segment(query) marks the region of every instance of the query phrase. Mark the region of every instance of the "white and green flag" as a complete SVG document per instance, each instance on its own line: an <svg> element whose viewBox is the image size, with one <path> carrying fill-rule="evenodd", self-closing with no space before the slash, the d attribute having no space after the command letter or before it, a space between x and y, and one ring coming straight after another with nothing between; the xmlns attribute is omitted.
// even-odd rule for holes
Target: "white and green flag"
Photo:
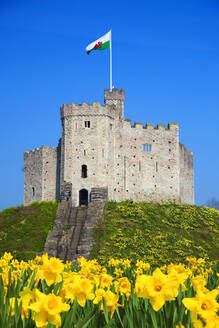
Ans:
<svg viewBox="0 0 219 328"><path fill-rule="evenodd" d="M86 51L88 55L92 50L102 50L109 49L111 46L111 30L103 36L101 37L97 40L93 42L86 47Z"/></svg>

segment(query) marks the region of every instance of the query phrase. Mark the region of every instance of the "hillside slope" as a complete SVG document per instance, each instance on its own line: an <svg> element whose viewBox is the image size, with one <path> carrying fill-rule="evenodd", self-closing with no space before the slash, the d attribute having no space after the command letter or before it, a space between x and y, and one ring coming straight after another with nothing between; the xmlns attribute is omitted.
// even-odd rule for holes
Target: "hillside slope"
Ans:
<svg viewBox="0 0 219 328"><path fill-rule="evenodd" d="M11 252L14 257L24 261L35 257L37 253L43 251L48 231L52 228L58 206L58 202L35 202L28 206L21 206L8 208L0 212L0 258L4 253L6 251Z"/></svg>
<svg viewBox="0 0 219 328"><path fill-rule="evenodd" d="M101 262L105 262L109 257L122 258L139 259L148 261L152 264L161 265L172 261L177 262L183 261L186 256L206 257L212 260L218 260L219 248L219 211L214 209L202 206L188 206L172 204L143 203L133 203L128 201L120 203L109 202L105 214L105 218L100 221L94 231L94 241L90 258L98 258Z"/></svg>
<svg viewBox="0 0 219 328"><path fill-rule="evenodd" d="M122 203L110 202L108 203L104 218L100 220L94 230L93 246L90 257L99 259L101 262L105 262L109 257L121 258L139 259L148 261L152 264L161 265L172 261L177 262L183 261L186 256L204 257L213 260L218 260L219 248L219 211L203 206L187 206L172 204L144 203L134 203L127 201ZM15 258L26 260L34 258L36 254L43 251L45 242L48 232L52 228L58 206L58 202L35 202L28 206L22 206L9 208L0 212L0 257L6 251L12 253Z"/></svg>

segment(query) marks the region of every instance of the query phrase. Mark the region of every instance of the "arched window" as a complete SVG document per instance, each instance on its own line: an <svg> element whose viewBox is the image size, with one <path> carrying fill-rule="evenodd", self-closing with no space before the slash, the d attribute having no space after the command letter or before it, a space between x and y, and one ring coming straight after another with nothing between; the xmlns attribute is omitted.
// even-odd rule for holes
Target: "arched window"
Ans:
<svg viewBox="0 0 219 328"><path fill-rule="evenodd" d="M81 177L83 178L87 178L87 165L82 165L81 168Z"/></svg>
<svg viewBox="0 0 219 328"><path fill-rule="evenodd" d="M35 189L36 188L32 187L32 197L36 196L35 195Z"/></svg>

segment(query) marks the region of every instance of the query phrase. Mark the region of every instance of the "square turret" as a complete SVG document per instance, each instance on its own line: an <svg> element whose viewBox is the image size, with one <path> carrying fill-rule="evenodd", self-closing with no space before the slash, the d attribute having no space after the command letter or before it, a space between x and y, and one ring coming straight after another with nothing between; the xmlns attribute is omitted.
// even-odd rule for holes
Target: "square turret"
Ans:
<svg viewBox="0 0 219 328"><path fill-rule="evenodd" d="M120 90L116 88L113 88L112 91L109 91L109 89L105 89L104 92L104 104L111 107L114 107L117 115L115 115L119 117L119 119L123 119L124 117L124 107L125 93L123 89Z"/></svg>

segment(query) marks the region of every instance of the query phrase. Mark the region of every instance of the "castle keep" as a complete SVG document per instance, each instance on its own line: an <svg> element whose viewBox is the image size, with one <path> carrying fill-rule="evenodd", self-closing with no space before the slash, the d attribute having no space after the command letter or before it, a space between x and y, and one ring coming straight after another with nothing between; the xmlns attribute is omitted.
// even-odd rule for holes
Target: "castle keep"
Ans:
<svg viewBox="0 0 219 328"><path fill-rule="evenodd" d="M104 187L108 189L108 199L118 201L130 199L134 201L152 201L161 202L172 201L185 204L194 204L193 161L193 153L186 149L179 141L179 128L177 123L169 123L167 129L164 124L159 124L155 128L152 123L147 123L144 127L142 123L135 123L133 127L130 120L124 118L124 90L114 89L110 92L107 88L104 93L104 107L98 101L90 105L85 102L80 105L73 103L68 105L64 104L61 109L62 135L57 147L50 147L44 146L24 153L24 205L36 201L60 199L65 191L73 206L86 204L92 200L92 190Z"/></svg>

